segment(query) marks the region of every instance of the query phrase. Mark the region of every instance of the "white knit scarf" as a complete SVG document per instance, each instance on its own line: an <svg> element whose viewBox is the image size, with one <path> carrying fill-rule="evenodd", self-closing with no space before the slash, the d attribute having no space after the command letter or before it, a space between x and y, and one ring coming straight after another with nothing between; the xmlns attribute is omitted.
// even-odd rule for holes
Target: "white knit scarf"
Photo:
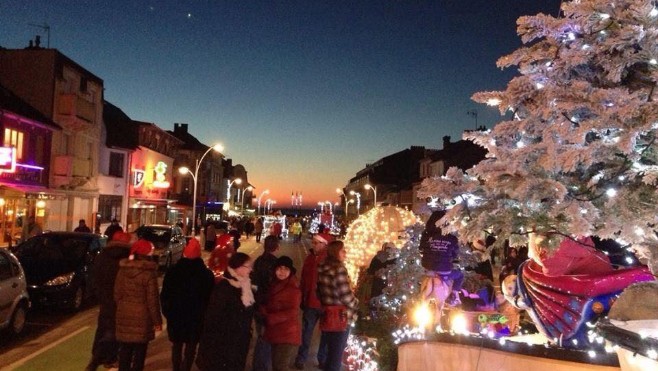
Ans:
<svg viewBox="0 0 658 371"><path fill-rule="evenodd" d="M231 267L227 267L228 271L232 277L226 277L227 281L234 287L241 289L241 300L244 306L248 307L254 304L255 300L252 292L250 278L248 277L240 277Z"/></svg>

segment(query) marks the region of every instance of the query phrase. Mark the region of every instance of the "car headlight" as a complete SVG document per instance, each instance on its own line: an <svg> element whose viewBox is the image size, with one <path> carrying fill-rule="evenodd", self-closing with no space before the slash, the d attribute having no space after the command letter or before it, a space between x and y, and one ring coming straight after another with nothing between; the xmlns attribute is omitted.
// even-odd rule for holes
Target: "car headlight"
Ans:
<svg viewBox="0 0 658 371"><path fill-rule="evenodd" d="M70 273L58 276L48 281L43 285L47 286L56 286L68 284L71 282L76 272L72 272Z"/></svg>

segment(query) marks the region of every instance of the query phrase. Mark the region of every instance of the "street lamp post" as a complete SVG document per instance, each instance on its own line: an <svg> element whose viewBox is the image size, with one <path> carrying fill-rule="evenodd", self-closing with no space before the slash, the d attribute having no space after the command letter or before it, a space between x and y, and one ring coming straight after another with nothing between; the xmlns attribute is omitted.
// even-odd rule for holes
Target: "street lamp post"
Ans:
<svg viewBox="0 0 658 371"><path fill-rule="evenodd" d="M351 200L347 200L345 206L345 215L347 219L348 213L348 208L349 204L351 204L355 203L354 199L349 199Z"/></svg>
<svg viewBox="0 0 658 371"><path fill-rule="evenodd" d="M227 201L229 205L229 209L230 207L230 200L231 196L230 191L231 188L234 183L238 185L239 185L242 183L242 179L241 178L237 178L232 181L229 180L228 182L227 193Z"/></svg>
<svg viewBox="0 0 658 371"><path fill-rule="evenodd" d="M196 208L197 186L198 178L200 166L203 160L210 151L214 150L220 154L224 149L223 144L216 144L209 148L201 157L201 158L196 160L195 169L193 174L188 167L180 167L178 172L184 175L189 173L193 179L193 193L192 216L192 222L191 235L194 236L194 232L196 225Z"/></svg>
<svg viewBox="0 0 658 371"><path fill-rule="evenodd" d="M373 186L369 184L365 184L364 187L367 190L372 190L374 195L374 200L373 207L376 207L377 205L377 190L376 186Z"/></svg>
<svg viewBox="0 0 658 371"><path fill-rule="evenodd" d="M260 216L261 200L264 194L269 194L270 191L267 189L265 189L259 196L257 200L258 204L258 212L257 212Z"/></svg>
<svg viewBox="0 0 658 371"><path fill-rule="evenodd" d="M242 197L241 206L242 210L244 210L244 201L246 192L249 191L249 192L253 191L253 187L251 186L249 186L245 188L242 193Z"/></svg>
<svg viewBox="0 0 658 371"><path fill-rule="evenodd" d="M357 200L356 204L357 210L357 215L360 215L360 200L361 194L352 190L351 192L350 190L350 194L356 196Z"/></svg>

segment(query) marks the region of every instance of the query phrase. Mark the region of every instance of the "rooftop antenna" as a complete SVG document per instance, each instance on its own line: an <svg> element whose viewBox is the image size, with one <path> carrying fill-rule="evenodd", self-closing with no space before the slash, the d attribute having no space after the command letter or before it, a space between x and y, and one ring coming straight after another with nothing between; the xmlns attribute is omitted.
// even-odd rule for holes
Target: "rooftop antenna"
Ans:
<svg viewBox="0 0 658 371"><path fill-rule="evenodd" d="M45 22L42 24L36 24L30 23L27 25L40 28L46 32L47 38L47 48L50 48L50 26L46 23Z"/></svg>

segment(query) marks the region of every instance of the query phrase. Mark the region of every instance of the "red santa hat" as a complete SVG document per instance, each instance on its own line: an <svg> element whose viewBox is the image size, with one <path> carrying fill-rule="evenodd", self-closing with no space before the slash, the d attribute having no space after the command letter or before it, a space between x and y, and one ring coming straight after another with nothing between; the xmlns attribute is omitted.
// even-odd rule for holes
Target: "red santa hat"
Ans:
<svg viewBox="0 0 658 371"><path fill-rule="evenodd" d="M138 239L131 247L130 253L132 254L141 255L149 255L153 252L154 247L152 243L144 239Z"/></svg>
<svg viewBox="0 0 658 371"><path fill-rule="evenodd" d="M199 241L195 238L191 238L184 249L183 254L184 257L189 259L193 259L198 258L201 256L201 249Z"/></svg>

